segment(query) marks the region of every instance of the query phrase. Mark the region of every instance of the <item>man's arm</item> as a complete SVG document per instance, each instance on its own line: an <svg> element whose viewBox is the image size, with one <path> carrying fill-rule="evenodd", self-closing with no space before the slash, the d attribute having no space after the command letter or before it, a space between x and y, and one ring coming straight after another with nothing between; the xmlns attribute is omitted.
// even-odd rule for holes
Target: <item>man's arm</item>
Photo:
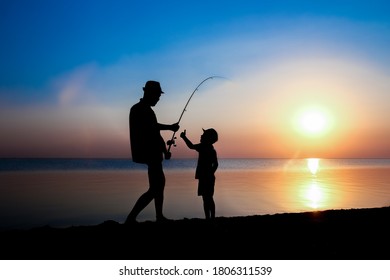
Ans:
<svg viewBox="0 0 390 280"><path fill-rule="evenodd" d="M180 124L176 123L170 125L157 123L157 126L159 130L170 130L175 132L179 129L179 125ZM161 141L163 148L163 152L165 156L165 159L169 160L171 157L171 153L169 152L168 151L165 145L165 142L163 138L161 136Z"/></svg>
<svg viewBox="0 0 390 280"><path fill-rule="evenodd" d="M158 123L157 126L158 124L158 129L161 130L170 130L176 132L179 128L180 127L178 123L170 124L171 125L166 124L162 124Z"/></svg>

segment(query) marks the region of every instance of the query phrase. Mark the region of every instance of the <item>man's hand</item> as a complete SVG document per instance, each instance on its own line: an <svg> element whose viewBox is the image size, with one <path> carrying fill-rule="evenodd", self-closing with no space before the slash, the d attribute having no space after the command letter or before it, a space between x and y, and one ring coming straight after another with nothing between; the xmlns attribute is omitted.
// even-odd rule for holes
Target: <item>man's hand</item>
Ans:
<svg viewBox="0 0 390 280"><path fill-rule="evenodd" d="M175 123L171 125L171 130L175 132L179 130L180 127L178 123Z"/></svg>
<svg viewBox="0 0 390 280"><path fill-rule="evenodd" d="M184 130L184 131L180 133L180 136L181 138L185 138L186 136L186 130Z"/></svg>

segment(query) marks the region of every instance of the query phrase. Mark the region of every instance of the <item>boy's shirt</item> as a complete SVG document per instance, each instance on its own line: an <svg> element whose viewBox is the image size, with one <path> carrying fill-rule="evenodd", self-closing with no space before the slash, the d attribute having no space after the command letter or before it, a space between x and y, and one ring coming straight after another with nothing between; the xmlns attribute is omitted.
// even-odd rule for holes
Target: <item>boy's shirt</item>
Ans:
<svg viewBox="0 0 390 280"><path fill-rule="evenodd" d="M217 158L217 154L213 146L214 145L207 145L200 143L194 145L195 149L199 154L197 166L195 176L196 179L213 177L215 172L217 168L218 163Z"/></svg>

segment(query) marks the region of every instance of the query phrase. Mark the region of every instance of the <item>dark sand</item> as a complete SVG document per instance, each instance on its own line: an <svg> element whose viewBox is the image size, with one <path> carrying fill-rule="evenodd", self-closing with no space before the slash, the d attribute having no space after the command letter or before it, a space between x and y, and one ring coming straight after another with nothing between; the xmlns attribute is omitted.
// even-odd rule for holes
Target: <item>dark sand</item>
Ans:
<svg viewBox="0 0 390 280"><path fill-rule="evenodd" d="M390 207L381 208L337 210L332 210L313 212L247 216L248 217L218 217L211 224L202 219L189 219L177 220L165 223L143 222L129 227L114 221L107 221L99 225L58 228L45 227L28 230L16 230L0 232L1 242L0 258L4 260L80 260L84 259L97 260L157 260L161 259L172 260L180 259L193 260L246 260L340 260L344 259L357 260L369 260L390 259L390 231L389 227Z"/></svg>

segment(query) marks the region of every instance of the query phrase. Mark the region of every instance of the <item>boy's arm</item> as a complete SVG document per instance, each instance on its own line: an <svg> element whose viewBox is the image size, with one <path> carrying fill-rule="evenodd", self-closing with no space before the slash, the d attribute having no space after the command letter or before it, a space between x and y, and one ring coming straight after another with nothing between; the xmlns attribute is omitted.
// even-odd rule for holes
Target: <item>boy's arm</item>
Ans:
<svg viewBox="0 0 390 280"><path fill-rule="evenodd" d="M184 141L188 147L188 148L193 149L195 149L195 145L187 138L186 134L186 130L182 131L184 132L181 132L180 136Z"/></svg>

